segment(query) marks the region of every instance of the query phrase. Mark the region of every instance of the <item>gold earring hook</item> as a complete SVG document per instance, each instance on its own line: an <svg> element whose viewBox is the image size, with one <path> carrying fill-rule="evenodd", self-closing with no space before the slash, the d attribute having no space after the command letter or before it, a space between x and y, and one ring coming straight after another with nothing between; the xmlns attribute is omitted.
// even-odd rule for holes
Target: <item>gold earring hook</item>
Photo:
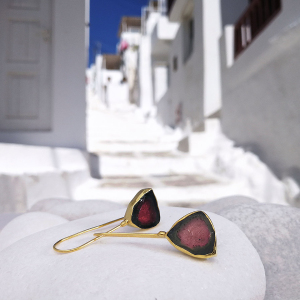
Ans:
<svg viewBox="0 0 300 300"><path fill-rule="evenodd" d="M62 250L64 249L58 249L57 246L63 242L71 239L83 234L100 228L109 225L118 221L122 221L119 225L108 231L105 233L110 233L118 229L118 228L126 226L129 222L123 218L119 218L119 219L114 220L85 230L79 232L72 235L66 237L58 241L53 245L53 249L58 252L61 253L69 253L77 251L82 249L98 240L104 236L105 235L99 235L91 240L81 245L74 248L68 249Z"/></svg>
<svg viewBox="0 0 300 300"><path fill-rule="evenodd" d="M139 191L129 204L124 217L84 230L64 238L58 241L53 245L53 249L58 252L63 253L68 253L77 251L82 249L98 240L105 235L102 234L79 246L74 248L62 250L57 248L58 245L66 241L88 232L92 231L111 224L120 221L122 222L119 225L108 231L105 233L111 233L116 230L127 225L142 229L152 228L158 224L160 220L160 215L158 207L156 198L151 188L147 188ZM142 210L142 213L145 209L148 213L147 217L143 214L141 219L139 219L139 215ZM145 208L143 211L143 207Z"/></svg>
<svg viewBox="0 0 300 300"><path fill-rule="evenodd" d="M94 236L99 237L124 237L147 238L166 238L174 247L180 251L193 257L206 259L217 255L217 243L214 225L208 215L202 211L196 211L186 215L174 223L169 232L161 231L157 233L114 233L110 232L104 233L94 233Z"/></svg>

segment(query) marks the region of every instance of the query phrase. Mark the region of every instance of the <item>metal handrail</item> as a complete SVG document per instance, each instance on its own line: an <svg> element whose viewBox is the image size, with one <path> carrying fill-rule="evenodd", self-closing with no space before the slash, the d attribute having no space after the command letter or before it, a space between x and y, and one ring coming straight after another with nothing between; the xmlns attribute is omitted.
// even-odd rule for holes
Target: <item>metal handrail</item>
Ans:
<svg viewBox="0 0 300 300"><path fill-rule="evenodd" d="M255 0L251 2L251 3L235 24L234 33L234 55L236 59L252 42L263 30L276 16L281 10L281 0Z"/></svg>

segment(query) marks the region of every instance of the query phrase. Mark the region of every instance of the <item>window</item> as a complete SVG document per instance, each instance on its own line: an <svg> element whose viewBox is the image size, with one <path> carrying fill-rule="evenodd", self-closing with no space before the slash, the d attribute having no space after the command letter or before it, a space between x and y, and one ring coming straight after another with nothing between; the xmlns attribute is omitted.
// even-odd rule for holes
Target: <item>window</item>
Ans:
<svg viewBox="0 0 300 300"><path fill-rule="evenodd" d="M174 56L173 59L173 71L176 72L178 68L178 60L177 56Z"/></svg>
<svg viewBox="0 0 300 300"><path fill-rule="evenodd" d="M187 20L186 21L184 24L184 30L183 34L184 34L183 38L184 44L184 62L186 62L192 54L194 46L194 19L192 18Z"/></svg>

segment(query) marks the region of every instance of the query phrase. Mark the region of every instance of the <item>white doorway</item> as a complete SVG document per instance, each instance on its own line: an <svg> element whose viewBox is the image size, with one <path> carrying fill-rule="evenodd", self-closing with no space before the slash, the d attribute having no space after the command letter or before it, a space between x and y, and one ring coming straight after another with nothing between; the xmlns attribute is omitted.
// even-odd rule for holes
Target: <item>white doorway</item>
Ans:
<svg viewBox="0 0 300 300"><path fill-rule="evenodd" d="M51 130L51 124L51 56L51 0L1 0L0 3L0 106L0 130L11 130L15 131L30 130Z"/></svg>

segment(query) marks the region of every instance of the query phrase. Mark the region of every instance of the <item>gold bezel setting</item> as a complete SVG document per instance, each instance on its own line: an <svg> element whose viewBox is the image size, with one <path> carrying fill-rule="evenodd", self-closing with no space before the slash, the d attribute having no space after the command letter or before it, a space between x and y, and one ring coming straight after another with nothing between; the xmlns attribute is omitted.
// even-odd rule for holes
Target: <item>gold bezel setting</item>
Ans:
<svg viewBox="0 0 300 300"><path fill-rule="evenodd" d="M105 236L108 237L125 237L148 238L166 238L175 248L184 253L190 256L197 258L201 258L206 259L217 255L217 244L214 226L211 220L205 212L201 211L196 211L186 215L177 221L168 232L162 231L155 233L117 233L113 232L105 233L95 233L94 235L97 237ZM181 245L178 241L180 238L180 233L178 238L172 236L172 232L176 234L177 228L178 226L180 230L185 230L185 236L182 241L185 245ZM190 243L195 246L196 249L188 248Z"/></svg>
<svg viewBox="0 0 300 300"><path fill-rule="evenodd" d="M166 236L167 239L174 247L180 251L193 257L206 259L217 255L217 243L214 226L211 220L207 214L202 211L197 211L188 214L177 221L167 233ZM197 218L201 219L204 222L208 229L210 234L208 243L202 247L198 246L198 247L191 248L186 245L182 244L178 236L179 230L183 230L184 226L193 219ZM193 235L193 233L190 234Z"/></svg>
<svg viewBox="0 0 300 300"><path fill-rule="evenodd" d="M139 191L128 205L124 218L128 225L138 228L143 229L153 228L154 227L159 223L160 219L160 212L158 207L157 200L153 191L152 188L146 188ZM146 204L145 201L149 201L150 203L148 208L151 208L152 211L149 211L148 214L152 213L153 221L147 225L140 223L137 216L140 212L140 208L137 206L141 205Z"/></svg>

